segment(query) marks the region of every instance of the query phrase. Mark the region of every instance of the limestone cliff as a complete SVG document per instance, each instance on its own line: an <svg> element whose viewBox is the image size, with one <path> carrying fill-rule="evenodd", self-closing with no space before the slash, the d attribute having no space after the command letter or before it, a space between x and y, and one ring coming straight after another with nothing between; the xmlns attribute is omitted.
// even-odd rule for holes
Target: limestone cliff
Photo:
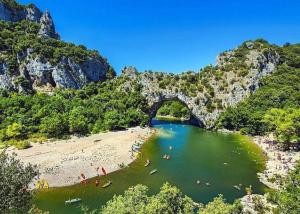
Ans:
<svg viewBox="0 0 300 214"><path fill-rule="evenodd" d="M35 5L31 4L27 6L24 6L17 3L13 1L7 0L1 0L0 3L0 19L4 21L17 22L21 21L22 20L26 20L35 22L39 22L41 17L42 17L42 13Z"/></svg>
<svg viewBox="0 0 300 214"><path fill-rule="evenodd" d="M21 5L11 0L1 0L0 3L0 20L12 22L18 22L24 20L35 22L40 24L40 30L39 34L42 36L53 38L59 38L59 36L55 31L55 27L51 16L48 10L44 13L43 13L33 4L26 6Z"/></svg>
<svg viewBox="0 0 300 214"><path fill-rule="evenodd" d="M40 91L50 91L55 87L79 89L90 82L95 82L103 80L107 77L107 72L111 69L105 58L101 57L97 52L88 50L83 46L77 46L59 40L59 36L55 30L55 26L49 11L42 12L33 4L26 6L21 5L12 0L0 0L0 27L1 31L0 36L1 45L0 50L0 89L4 89L13 90L21 92ZM14 40L10 39L13 36Z"/></svg>

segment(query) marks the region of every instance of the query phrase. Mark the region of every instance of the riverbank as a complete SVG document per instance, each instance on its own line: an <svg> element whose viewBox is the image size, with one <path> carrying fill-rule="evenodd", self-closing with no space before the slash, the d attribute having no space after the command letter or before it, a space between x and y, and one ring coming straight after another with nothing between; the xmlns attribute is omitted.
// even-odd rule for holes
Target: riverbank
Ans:
<svg viewBox="0 0 300 214"><path fill-rule="evenodd" d="M259 146L264 152L267 157L266 165L266 169L262 172L258 174L260 181L270 188L276 189L280 188L279 178L285 177L291 169L292 171L296 164L300 159L300 152L294 151L283 151L279 150L272 136L253 136L253 142Z"/></svg>
<svg viewBox="0 0 300 214"><path fill-rule="evenodd" d="M85 137L76 137L74 136L67 140L60 140L52 142L46 142L41 144L35 143L30 148L23 150L18 150L12 147L7 149L7 153L16 153L22 162L27 163L36 164L40 171L40 179L45 179L48 183L50 187L57 187L73 185L80 182L80 176L82 172L86 178L96 177L99 172L101 173L101 167L104 167L107 173L108 173L118 170L122 165L126 166L136 159L135 158L131 151L132 146L135 142L144 143L151 135L153 131L149 128L134 127L123 131L110 132L95 134ZM100 167L100 171L96 172L98 167Z"/></svg>
<svg viewBox="0 0 300 214"><path fill-rule="evenodd" d="M180 122L189 121L189 118L182 118L184 117L180 118L169 115L157 115L155 118L159 120L168 121L176 122Z"/></svg>
<svg viewBox="0 0 300 214"><path fill-rule="evenodd" d="M270 134L271 135L265 136L249 136L252 140L252 142L259 146L263 151L267 158L266 163L266 167L263 172L257 173L260 181L268 187L274 189L280 189L280 182L281 178L285 177L291 170L293 170L298 161L300 161L300 151L290 151L292 150L283 151L278 148L278 145L275 140L274 136ZM216 130L225 133L234 133L234 131L223 129Z"/></svg>

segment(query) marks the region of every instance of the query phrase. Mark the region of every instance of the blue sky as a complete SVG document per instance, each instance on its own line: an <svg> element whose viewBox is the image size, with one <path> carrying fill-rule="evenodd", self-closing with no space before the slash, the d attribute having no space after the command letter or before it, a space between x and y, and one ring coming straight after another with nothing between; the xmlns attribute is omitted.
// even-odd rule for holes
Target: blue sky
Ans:
<svg viewBox="0 0 300 214"><path fill-rule="evenodd" d="M35 3L41 10L49 9L55 22L57 30L63 40L77 44L83 44L89 48L98 50L110 63L118 73L125 66L132 65L137 67L139 71L148 70L172 72L176 73L191 70L197 71L206 65L215 63L216 55L222 51L234 48L245 40L260 38L264 38L272 43L281 44L288 42L295 43L300 42L300 0L207 0L203 1L195 0L92 0L20 0L21 3Z"/></svg>

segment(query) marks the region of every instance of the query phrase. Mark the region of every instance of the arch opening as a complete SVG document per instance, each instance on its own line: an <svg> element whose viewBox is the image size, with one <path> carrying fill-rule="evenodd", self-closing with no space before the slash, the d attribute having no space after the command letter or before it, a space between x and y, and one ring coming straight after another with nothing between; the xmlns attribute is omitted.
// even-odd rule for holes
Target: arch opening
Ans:
<svg viewBox="0 0 300 214"><path fill-rule="evenodd" d="M185 102L181 100L177 97L170 97L172 98L166 97L168 98L165 97L161 98L151 106L150 110L149 121L149 125L151 126L153 125L153 121L156 117L157 118L161 120L166 120L168 119L173 120L180 121L186 124L195 125L195 126L204 127L203 123L194 115L192 111Z"/></svg>

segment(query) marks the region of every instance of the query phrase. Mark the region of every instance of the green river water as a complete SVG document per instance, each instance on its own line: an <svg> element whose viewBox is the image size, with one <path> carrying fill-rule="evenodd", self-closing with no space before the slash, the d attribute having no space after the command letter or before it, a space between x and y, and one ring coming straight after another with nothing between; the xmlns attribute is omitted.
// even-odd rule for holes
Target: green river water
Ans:
<svg viewBox="0 0 300 214"><path fill-rule="evenodd" d="M81 213L77 205L65 205L65 200L72 198L82 198L82 205L86 205L93 209L99 208L103 205L116 194L121 194L131 186L138 184L143 184L149 186L149 194L153 194L158 192L163 183L168 182L180 188L183 193L189 196L196 202L206 203L210 201L219 194L223 194L227 201L231 202L236 199L245 195L245 187L251 185L254 193L263 193L265 189L264 185L259 182L256 173L263 170L264 164L264 158L260 149L245 137L233 134L218 133L205 130L192 126L178 123L166 122L154 120L152 125L159 130L157 135L148 140L149 141L143 145L141 157L134 162L127 168L109 174L107 178L101 177L101 182L105 182L105 180L110 180L114 183L108 188L95 187L95 179L91 179L88 185L76 185L68 187L58 188L53 188L38 192L34 202L41 209L50 211L50 213L67 214ZM144 167L146 159L150 159L152 163L149 167ZM170 154L171 160L166 160L161 157L165 154ZM149 176L149 172L155 168L159 171L155 174ZM239 184L243 185L240 191L233 187ZM210 187L205 185L206 181L210 183ZM195 182L198 180L202 181L200 185ZM169 146L173 146L173 150L169 150Z"/></svg>

